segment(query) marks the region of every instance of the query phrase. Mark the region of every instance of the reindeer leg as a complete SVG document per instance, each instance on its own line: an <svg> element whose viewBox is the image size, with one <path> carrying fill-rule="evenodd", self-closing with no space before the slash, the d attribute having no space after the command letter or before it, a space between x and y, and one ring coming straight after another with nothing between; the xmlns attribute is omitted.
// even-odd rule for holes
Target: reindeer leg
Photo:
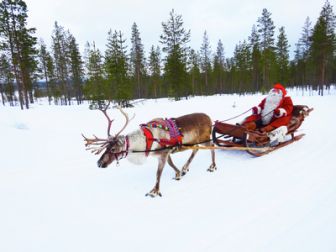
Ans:
<svg viewBox="0 0 336 252"><path fill-rule="evenodd" d="M191 155L187 161L184 165L182 169L182 176L184 176L189 170L189 166L195 156L198 151L197 149L196 149L192 151Z"/></svg>
<svg viewBox="0 0 336 252"><path fill-rule="evenodd" d="M154 197L159 196L161 197L162 195L160 191L160 180L164 166L165 166L167 159L169 155L169 153L164 153L159 157L158 161L159 160L157 172L157 176L156 183L154 187L150 192L145 195L148 196Z"/></svg>
<svg viewBox="0 0 336 252"><path fill-rule="evenodd" d="M171 158L171 157L170 153L168 156L168 160L167 160L169 165L174 169L175 173L175 178L173 179L177 180L180 180L181 176L181 174L180 170L176 167Z"/></svg>
<svg viewBox="0 0 336 252"><path fill-rule="evenodd" d="M217 170L216 164L215 161L215 150L212 149L211 151L210 149L211 153L212 162L210 166L207 170L207 171L211 172L215 172L213 171ZM214 144L210 142L205 144L207 146L214 146Z"/></svg>

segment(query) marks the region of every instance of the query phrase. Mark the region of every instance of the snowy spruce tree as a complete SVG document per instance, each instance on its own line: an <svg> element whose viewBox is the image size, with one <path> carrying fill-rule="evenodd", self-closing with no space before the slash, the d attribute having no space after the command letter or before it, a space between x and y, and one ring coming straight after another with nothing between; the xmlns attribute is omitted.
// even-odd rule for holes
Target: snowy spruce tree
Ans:
<svg viewBox="0 0 336 252"><path fill-rule="evenodd" d="M108 84L107 91L108 99L112 99L116 101L119 105L124 106L129 106L129 101L132 97L132 89L128 74L129 67L128 63L126 47L125 42L126 42L121 31L118 32L110 30L108 34L108 41L106 46L107 48L105 52L105 60L104 64L107 77Z"/></svg>
<svg viewBox="0 0 336 252"><path fill-rule="evenodd" d="M187 71L187 57L189 49L188 44L190 40L190 30L186 31L183 27L183 22L182 15L176 14L173 9L169 15L169 19L165 22L162 23L163 32L160 37L160 42L163 46L163 50L166 54L164 61L164 75L165 85L169 96L173 97L177 100L183 96L187 97L190 93L190 88L188 80Z"/></svg>
<svg viewBox="0 0 336 252"><path fill-rule="evenodd" d="M144 47L141 40L140 33L139 31L136 23L133 23L132 28L131 44L130 59L130 64L132 79L135 84L136 88L136 93L135 97L138 98L144 97L145 91L145 78L146 74L145 67Z"/></svg>

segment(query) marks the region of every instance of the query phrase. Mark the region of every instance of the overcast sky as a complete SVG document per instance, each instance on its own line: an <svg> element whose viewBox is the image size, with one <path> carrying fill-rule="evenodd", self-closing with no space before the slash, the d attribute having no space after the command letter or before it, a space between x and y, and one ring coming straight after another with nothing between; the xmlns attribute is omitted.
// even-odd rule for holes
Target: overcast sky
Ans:
<svg viewBox="0 0 336 252"><path fill-rule="evenodd" d="M184 28L191 30L191 40L190 45L194 50L199 50L204 32L206 29L211 45L212 51L215 52L218 40L221 39L224 45L226 57L231 57L235 45L247 38L251 33L252 25L257 23L257 19L261 16L262 9L265 8L272 13L271 17L276 27L276 36L280 27L284 26L292 51L300 36L306 18L308 15L314 25L326 0L193 0L140 0L136 1L128 0L95 0L91 1L79 0L25 0L28 7L28 26L37 28L37 38L43 38L48 45L50 44L51 36L55 21L70 31L75 37L82 51L86 42L95 41L97 47L104 51L107 37L108 30L121 30L129 43L132 23L137 23L141 38L147 53L152 45L160 45L159 38L162 33L162 23L168 20L170 11L174 9L176 14L181 14L184 22ZM335 0L329 0L333 6L335 11Z"/></svg>

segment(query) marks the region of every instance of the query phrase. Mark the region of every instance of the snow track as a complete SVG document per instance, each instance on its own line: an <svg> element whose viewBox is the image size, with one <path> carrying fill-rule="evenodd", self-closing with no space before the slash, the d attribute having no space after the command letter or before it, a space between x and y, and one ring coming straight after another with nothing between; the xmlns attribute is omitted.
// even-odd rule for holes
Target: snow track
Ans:
<svg viewBox="0 0 336 252"><path fill-rule="evenodd" d="M67 252L156 251L183 252L188 251L285 252L332 252L336 251L335 235L336 231L336 134L328 127L335 124L336 99L334 95L324 96L298 96L292 91L293 102L315 108L300 128L300 133L307 134L301 140L257 159L244 152L234 151L216 151L218 171L212 173L206 172L211 160L210 151L200 151L191 165L189 173L179 181L173 180L174 172L169 166L165 167L161 180L161 191L164 197L152 199L144 196L154 185L157 162L150 158L144 166L135 166L122 159L118 168L114 165L106 169L97 169L96 164L98 157L85 151L81 134L104 136L106 129L105 119L99 112L88 110L88 105L64 107L35 105L30 111L21 111L17 108L0 107L0 130L1 134L0 157L0 252ZM260 101L263 96L226 96L198 97L178 102L171 102L166 99L150 100L126 111L137 116L125 131L132 131L140 124L156 117L172 117L194 112L206 112L214 120L223 120L239 114ZM176 165L181 168L191 151L187 151L172 156ZM116 132L123 123L122 116L116 111L110 111L115 119L113 126Z"/></svg>

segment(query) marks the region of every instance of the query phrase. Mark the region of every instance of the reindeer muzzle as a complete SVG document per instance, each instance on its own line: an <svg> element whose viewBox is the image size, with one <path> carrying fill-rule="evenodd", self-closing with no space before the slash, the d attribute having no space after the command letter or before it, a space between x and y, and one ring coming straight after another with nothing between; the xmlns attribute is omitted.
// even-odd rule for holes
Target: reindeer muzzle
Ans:
<svg viewBox="0 0 336 252"><path fill-rule="evenodd" d="M115 153L111 153L110 150L107 150L101 157L98 161L97 164L99 168L105 168L113 162L116 158L114 154Z"/></svg>

